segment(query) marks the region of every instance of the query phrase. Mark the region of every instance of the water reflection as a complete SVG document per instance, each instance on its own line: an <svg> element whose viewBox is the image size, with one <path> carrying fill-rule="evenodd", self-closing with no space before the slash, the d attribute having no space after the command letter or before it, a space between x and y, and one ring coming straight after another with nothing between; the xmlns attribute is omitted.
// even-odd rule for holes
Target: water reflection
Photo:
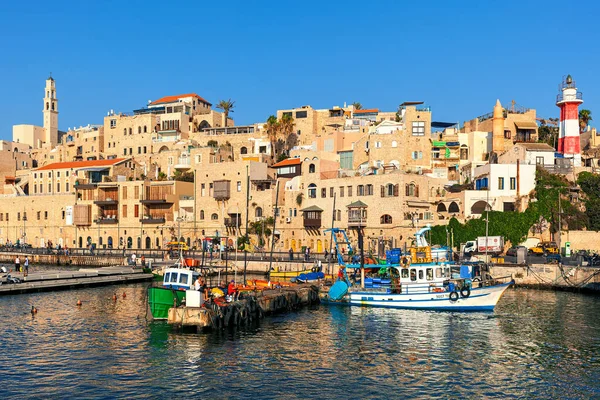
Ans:
<svg viewBox="0 0 600 400"><path fill-rule="evenodd" d="M322 306L286 315L274 316L246 329L205 334L175 332L164 322L147 323L145 284L123 287L109 287L60 292L0 297L0 326L4 335L0 347L0 364L6 367L2 379L10 397L118 397L135 398L192 396L288 398L303 397L358 398L419 397L571 397L590 398L599 396L600 348L600 302L597 297L567 293L509 290L494 313L469 314ZM33 318L29 312L33 304L40 312ZM77 298L83 301L83 307L76 307ZM111 298L116 291L117 302Z"/></svg>

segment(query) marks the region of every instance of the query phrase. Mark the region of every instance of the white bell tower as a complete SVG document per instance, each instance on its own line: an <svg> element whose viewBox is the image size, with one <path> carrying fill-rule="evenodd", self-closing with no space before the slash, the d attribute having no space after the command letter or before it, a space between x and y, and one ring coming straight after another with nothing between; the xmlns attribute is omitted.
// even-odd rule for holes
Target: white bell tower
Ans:
<svg viewBox="0 0 600 400"><path fill-rule="evenodd" d="M46 80L43 114L43 126L45 130L45 137L44 139L45 145L56 146L58 141L58 100L56 96L55 80L51 76Z"/></svg>

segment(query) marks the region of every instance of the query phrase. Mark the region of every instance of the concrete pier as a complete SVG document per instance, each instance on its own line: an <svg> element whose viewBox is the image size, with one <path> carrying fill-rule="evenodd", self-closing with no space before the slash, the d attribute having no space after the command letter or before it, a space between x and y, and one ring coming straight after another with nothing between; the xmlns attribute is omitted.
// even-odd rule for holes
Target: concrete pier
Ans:
<svg viewBox="0 0 600 400"><path fill-rule="evenodd" d="M192 327L199 331L207 329L220 329L235 326L243 326L263 317L264 315L294 310L307 305L319 303L318 293L320 289L316 286L307 284L260 291L243 292L238 300L230 303L222 302L213 302L202 307L174 307L169 310L168 323L178 327Z"/></svg>
<svg viewBox="0 0 600 400"><path fill-rule="evenodd" d="M11 272L10 275L21 279L22 283L12 284L7 283L6 277L2 277L2 283L0 286L0 295L25 293L32 292L49 291L73 289L77 288L144 281L149 281L153 278L152 274L143 273L141 269L133 269L129 267L105 267L107 268L84 269L77 271L44 271L35 273L31 273L25 278L22 273Z"/></svg>
<svg viewBox="0 0 600 400"><path fill-rule="evenodd" d="M491 266L490 270L491 276L498 277L512 275L516 286L532 288L573 291L588 292L592 292L596 293L600 292L600 268L596 267L582 267L568 266L557 264L537 264L527 265L505 264L496 264Z"/></svg>

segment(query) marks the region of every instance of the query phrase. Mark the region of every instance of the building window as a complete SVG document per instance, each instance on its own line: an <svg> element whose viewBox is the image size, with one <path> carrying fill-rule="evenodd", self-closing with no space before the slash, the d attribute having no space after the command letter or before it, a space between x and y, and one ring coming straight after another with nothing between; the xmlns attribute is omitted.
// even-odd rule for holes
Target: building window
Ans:
<svg viewBox="0 0 600 400"><path fill-rule="evenodd" d="M123 155L126 156L127 154L127 149L125 148L123 152Z"/></svg>
<svg viewBox="0 0 600 400"><path fill-rule="evenodd" d="M330 197L334 198L332 197L334 197L334 189L332 186L330 189Z"/></svg>
<svg viewBox="0 0 600 400"><path fill-rule="evenodd" d="M129 135L132 135L132 128L129 128Z"/></svg>
<svg viewBox="0 0 600 400"><path fill-rule="evenodd" d="M283 112L282 114L282 118L285 117L289 117L291 118L293 116L292 113L293 112Z"/></svg>
<svg viewBox="0 0 600 400"><path fill-rule="evenodd" d="M369 196L373 195L373 186L372 184L368 184L367 186L366 184L366 190L365 195Z"/></svg>
<svg viewBox="0 0 600 400"><path fill-rule="evenodd" d="M201 186L201 197L204 197L205 195L205 183L202 183Z"/></svg>
<svg viewBox="0 0 600 400"><path fill-rule="evenodd" d="M364 196L365 194L364 189L364 185L358 185L357 188L357 196Z"/></svg>
<svg viewBox="0 0 600 400"><path fill-rule="evenodd" d="M314 164L310 164L309 167L309 173L315 173L315 171L316 169Z"/></svg>
<svg viewBox="0 0 600 400"><path fill-rule="evenodd" d="M173 157L168 157L168 165L173 165Z"/></svg>
<svg viewBox="0 0 600 400"><path fill-rule="evenodd" d="M237 191L240 192L242 191L242 183L241 181L237 181Z"/></svg>
<svg viewBox="0 0 600 400"><path fill-rule="evenodd" d="M317 188L315 184L310 184L308 187L308 197L311 198L316 198L316 190Z"/></svg>
<svg viewBox="0 0 600 400"><path fill-rule="evenodd" d="M141 154L141 147L138 147L138 154Z"/></svg>
<svg viewBox="0 0 600 400"><path fill-rule="evenodd" d="M110 127L111 129L116 128L117 121L115 120L117 119L111 119L110 122Z"/></svg>
<svg viewBox="0 0 600 400"><path fill-rule="evenodd" d="M380 223L383 224L392 224L392 217L389 215L385 214L380 217Z"/></svg>
<svg viewBox="0 0 600 400"><path fill-rule="evenodd" d="M204 210L200 210L200 220L204 220L205 217Z"/></svg>
<svg viewBox="0 0 600 400"><path fill-rule="evenodd" d="M48 193L51 193L52 191L52 183L48 183Z"/></svg>
<svg viewBox="0 0 600 400"><path fill-rule="evenodd" d="M57 182L56 187L56 192L59 193L60 193L60 182Z"/></svg>
<svg viewBox="0 0 600 400"><path fill-rule="evenodd" d="M134 199L139 199L139 188L140 190L139 186L134 186Z"/></svg>
<svg viewBox="0 0 600 400"><path fill-rule="evenodd" d="M398 147L397 146L397 141L392 141L391 143L391 147L394 148Z"/></svg>
<svg viewBox="0 0 600 400"><path fill-rule="evenodd" d="M296 114L296 119L305 118L307 118L307 111L297 111Z"/></svg>
<svg viewBox="0 0 600 400"><path fill-rule="evenodd" d="M38 211L37 214L37 220L40 220L41 218L41 211Z"/></svg>
<svg viewBox="0 0 600 400"><path fill-rule="evenodd" d="M124 128L124 135L127 135L127 128Z"/></svg>
<svg viewBox="0 0 600 400"><path fill-rule="evenodd" d="M214 220L218 220L218 215L215 213L214 212L211 216L211 220L216 221Z"/></svg>
<svg viewBox="0 0 600 400"><path fill-rule="evenodd" d="M127 186L123 186L122 193L122 199L125 200L128 198L128 193Z"/></svg>
<svg viewBox="0 0 600 400"><path fill-rule="evenodd" d="M66 182L65 187L65 192L67 192L68 194L69 190L69 182Z"/></svg>
<svg viewBox="0 0 600 400"><path fill-rule="evenodd" d="M143 153L146 154L147 152L147 147L145 146L143 146Z"/></svg>
<svg viewBox="0 0 600 400"><path fill-rule="evenodd" d="M536 165L542 165L542 167L545 163L544 162L544 157L537 156L536 159Z"/></svg>
<svg viewBox="0 0 600 400"><path fill-rule="evenodd" d="M344 192L345 188L344 186L340 186L339 189L340 193L340 197L344 197Z"/></svg>
<svg viewBox="0 0 600 400"><path fill-rule="evenodd" d="M326 198L327 190L326 188L322 188L321 191L321 198Z"/></svg>
<svg viewBox="0 0 600 400"><path fill-rule="evenodd" d="M511 177L510 180L510 190L516 190L516 179L515 177Z"/></svg>
<svg viewBox="0 0 600 400"><path fill-rule="evenodd" d="M122 208L122 216L123 218L127 218L127 205L123 205Z"/></svg>
<svg viewBox="0 0 600 400"><path fill-rule="evenodd" d="M353 192L352 189L354 187L350 186L347 186L347 189L348 197L351 197Z"/></svg>
<svg viewBox="0 0 600 400"><path fill-rule="evenodd" d="M137 204L135 205L134 206L134 217L137 218L139 217L139 205Z"/></svg>
<svg viewBox="0 0 600 400"><path fill-rule="evenodd" d="M405 189L405 195L411 197L418 197L419 195L419 189L417 185L413 182L414 183L406 184Z"/></svg>
<svg viewBox="0 0 600 400"><path fill-rule="evenodd" d="M48 211L45 211L44 214L44 219L47 220L48 218Z"/></svg>
<svg viewBox="0 0 600 400"><path fill-rule="evenodd" d="M248 152L247 148L245 147L241 147L240 152L240 154L247 154Z"/></svg>
<svg viewBox="0 0 600 400"><path fill-rule="evenodd" d="M375 144L375 148L381 148L382 146L381 147L381 143L380 141L376 141Z"/></svg>
<svg viewBox="0 0 600 400"><path fill-rule="evenodd" d="M337 220L340 221L341 221L341 210L337 210Z"/></svg>
<svg viewBox="0 0 600 400"><path fill-rule="evenodd" d="M198 164L202 163L202 155L196 155L195 158L196 161L194 161Z"/></svg>
<svg viewBox="0 0 600 400"><path fill-rule="evenodd" d="M17 221L20 221L21 219L21 214L19 211L17 214Z"/></svg>
<svg viewBox="0 0 600 400"><path fill-rule="evenodd" d="M138 134L142 133L141 132L141 126L138 126Z"/></svg>
<svg viewBox="0 0 600 400"><path fill-rule="evenodd" d="M504 138L507 139L511 139L511 131L505 131L504 134Z"/></svg>
<svg viewBox="0 0 600 400"><path fill-rule="evenodd" d="M504 179L503 177L499 177L498 180L498 190L503 190L504 188Z"/></svg>
<svg viewBox="0 0 600 400"><path fill-rule="evenodd" d="M143 128L143 132L146 133L147 133L147 126L144 126Z"/></svg>
<svg viewBox="0 0 600 400"><path fill-rule="evenodd" d="M415 136L424 136L425 134L425 122L423 121L414 121L412 124L412 135Z"/></svg>

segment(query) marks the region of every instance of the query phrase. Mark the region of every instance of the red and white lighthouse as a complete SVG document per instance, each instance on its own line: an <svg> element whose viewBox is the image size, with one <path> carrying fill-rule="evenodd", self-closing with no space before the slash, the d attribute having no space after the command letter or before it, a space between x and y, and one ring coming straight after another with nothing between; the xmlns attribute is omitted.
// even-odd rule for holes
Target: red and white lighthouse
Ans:
<svg viewBox="0 0 600 400"><path fill-rule="evenodd" d="M571 75L568 75L559 87L560 92L557 96L556 104L560 109L560 118L558 148L558 153L562 154L564 158L571 159L573 166L581 166L580 137L578 107L583 101L581 92L578 92Z"/></svg>

